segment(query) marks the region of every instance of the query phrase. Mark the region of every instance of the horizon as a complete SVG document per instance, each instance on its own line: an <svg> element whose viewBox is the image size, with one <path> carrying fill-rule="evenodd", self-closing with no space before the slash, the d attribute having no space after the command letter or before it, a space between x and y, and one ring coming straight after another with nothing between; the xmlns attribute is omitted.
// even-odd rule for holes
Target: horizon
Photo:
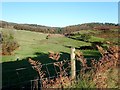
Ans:
<svg viewBox="0 0 120 90"><path fill-rule="evenodd" d="M97 23L95 22L104 23L113 23L118 24L118 3L116 2L64 2L60 3L56 2L37 2L21 2L17 3L13 2L5 2L3 3L2 4L2 18L0 18L0 19L4 21L17 23L24 24L34 24L47 26L54 27L63 27L72 25L76 25L86 23Z"/></svg>
<svg viewBox="0 0 120 90"><path fill-rule="evenodd" d="M85 23L77 24L69 25L61 27L57 27L60 28L63 28L69 26L79 25L92 23L103 23L103 24L107 23L111 23L111 22L103 22L105 23L101 22L88 22L90 23L87 22ZM4 21L10 23L23 24L34 24L43 26L50 27L55 27L57 26L50 26L44 25L33 23L21 23L11 22L3 20L0 20L0 21ZM113 24L119 24L117 23L112 23Z"/></svg>

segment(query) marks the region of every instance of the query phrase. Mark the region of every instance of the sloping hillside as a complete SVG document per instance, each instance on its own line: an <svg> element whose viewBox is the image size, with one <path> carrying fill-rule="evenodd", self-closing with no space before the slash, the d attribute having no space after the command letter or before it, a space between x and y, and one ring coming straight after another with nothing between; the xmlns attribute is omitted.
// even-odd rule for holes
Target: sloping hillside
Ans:
<svg viewBox="0 0 120 90"><path fill-rule="evenodd" d="M39 33L35 32L20 30L18 30L8 29L9 31L11 30L14 34L15 37L17 41L20 45L20 46L14 53L14 55L8 56L6 55L1 58L3 58L3 62L6 61L12 61L16 60L17 57L21 58L20 59L28 57L33 57L37 55L35 53L39 52L40 53L44 53L48 54L49 51L59 52L63 53L61 52L68 53L69 55L70 51L70 47L73 46L77 48L79 48L81 46L87 46L91 45L91 43L82 41L74 40L75 39L68 38L62 35L58 34L51 34L49 39L46 39L46 37L48 34ZM96 52L97 54L97 51L90 51L85 50L83 51L86 56L87 56L87 54L91 55L92 57L92 54ZM7 31L7 29L1 29L3 30L1 31ZM87 53L90 52L92 53Z"/></svg>

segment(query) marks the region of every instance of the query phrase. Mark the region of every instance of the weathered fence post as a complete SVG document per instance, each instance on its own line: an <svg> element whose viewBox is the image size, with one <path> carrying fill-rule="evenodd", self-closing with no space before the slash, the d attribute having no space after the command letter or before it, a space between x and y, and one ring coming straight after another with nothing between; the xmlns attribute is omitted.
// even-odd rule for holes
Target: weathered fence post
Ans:
<svg viewBox="0 0 120 90"><path fill-rule="evenodd" d="M75 48L71 47L71 79L75 79L76 77L76 71L75 58Z"/></svg>

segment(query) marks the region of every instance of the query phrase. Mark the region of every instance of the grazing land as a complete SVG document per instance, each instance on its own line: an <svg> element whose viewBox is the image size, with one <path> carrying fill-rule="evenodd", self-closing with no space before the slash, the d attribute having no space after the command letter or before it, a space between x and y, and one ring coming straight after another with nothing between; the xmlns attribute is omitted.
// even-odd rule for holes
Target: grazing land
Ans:
<svg viewBox="0 0 120 90"><path fill-rule="evenodd" d="M3 90L48 90L60 89L61 90L68 89L72 90L74 88L80 90L85 88L92 89L94 88L99 89L115 88L116 90L120 90L120 76L119 69L120 64L119 60L120 52L120 39L119 41L120 36L119 31L120 27L120 23L118 23L118 10L120 3L114 2L102 3L104 2L90 2L92 3L86 2L59 2L61 3L55 2L46 3L38 2L33 3L29 2L3 2L1 7L2 7L3 14L0 20L0 59L1 73L0 87Z"/></svg>
<svg viewBox="0 0 120 90"><path fill-rule="evenodd" d="M19 83L23 82L27 82L30 80L34 80L35 77L37 77L37 74L35 70L33 70L33 69L29 63L28 60L29 57L36 61L38 61L42 63L43 64L54 63L55 61L49 58L49 52L61 53L60 54L60 56L59 61L68 60L70 60L70 49L71 47L75 47L78 51L82 52L84 57L88 59L87 63L88 61L89 65L91 62L88 60L91 58L93 58L97 60L102 57L102 55L99 51L98 49L94 49L92 45L93 45L94 42L100 42L104 43L101 45L104 47L109 45L104 42L108 41L113 43L111 44L118 44L117 40L115 39L118 39L117 34L117 30L107 31L107 32L91 30L83 30L74 32L73 35L68 34L70 35L67 36L62 34L55 34L45 33L35 32L27 30L23 30L9 29L2 28L0 31L3 32L12 32L16 41L19 43L19 47L14 51L13 51L12 55L3 55L2 58L2 62L1 60L3 67L2 65L3 73L3 86L9 85L9 83L15 87L18 83L18 86L22 84ZM85 87L83 86L85 85L81 86L84 82L80 82L82 83L79 85L76 84L72 86L75 87ZM77 69L79 67L79 63L77 61L76 65ZM51 71L51 75L54 75L55 71ZM48 68L53 69L52 65ZM118 87L115 85L111 87ZM45 38L48 36L49 34L49 38ZM85 37L81 37L82 34ZM113 33L112 36L111 38L111 33ZM86 36L90 36L88 37L86 39ZM114 41L111 40L112 37ZM95 86L91 86L92 88ZM8 73L9 75L9 76L7 75ZM117 73L116 71L115 73ZM82 49L83 48L85 49Z"/></svg>
<svg viewBox="0 0 120 90"><path fill-rule="evenodd" d="M70 50L69 46L73 46L77 48L79 48L81 46L90 46L91 44L92 43L81 41L76 40L69 38L68 38L62 35L56 34L52 34L49 39L46 39L46 37L48 34L39 33L35 32L20 30L14 30L10 29L6 30L7 29L2 29L2 31L9 31L11 30L14 34L15 37L18 42L19 42L20 46L17 50L15 50L14 54L10 56L11 55L6 55L2 57L2 62L15 61L18 56L20 60L21 59L28 57L33 57L37 56L34 54L38 52L41 53L49 54L48 53L49 51L60 52L64 52L70 54ZM95 56L94 53L98 53L96 55L98 54L99 57L99 54L97 50L84 50L81 52L83 52L85 56ZM95 40L99 41L99 40L103 41L104 39L102 38L92 37L91 40Z"/></svg>

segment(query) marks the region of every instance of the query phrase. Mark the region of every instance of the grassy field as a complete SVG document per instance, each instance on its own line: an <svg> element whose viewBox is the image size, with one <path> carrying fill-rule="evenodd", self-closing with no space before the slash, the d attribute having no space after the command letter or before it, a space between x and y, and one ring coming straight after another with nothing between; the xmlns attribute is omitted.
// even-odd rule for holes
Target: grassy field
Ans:
<svg viewBox="0 0 120 90"><path fill-rule="evenodd" d="M48 57L48 53L49 51L58 52L61 54L59 61L64 60L70 60L70 47L72 46L84 53L83 54L85 58L92 58L99 59L101 56L98 50L80 50L79 48L82 46L89 46L92 44L89 42L103 41L108 40L111 38L110 35L111 32L106 32L109 34L105 34L108 36L105 36L104 36L103 32L96 31L96 32L92 30L84 31L80 31L81 34L85 34L84 33L92 35L88 42L81 41L76 39L68 38L62 35L56 34L51 34L50 38L46 40L46 36L49 34L46 34L35 32L20 30L2 29L0 31L7 31L5 32L12 31L14 34L14 36L16 40L19 44L21 46L16 50L15 50L13 55L6 55L2 56L2 78L2 82L3 86L7 87L12 86L17 87L21 87L25 85L30 85L30 80L33 80L38 76L36 71L32 68L28 61L28 57L32 57L33 60L38 60L43 64L45 64L54 62L56 62ZM52 77L55 73L53 66L49 66L46 67L50 70L50 74ZM81 82L77 84L76 85L71 87L83 87L81 86L82 84L85 88L86 86L86 85L84 86ZM113 31L114 33L112 36L115 38L113 38L114 40L117 36L115 33L118 33L115 31ZM78 61L76 64L76 69L80 69ZM110 84L111 86L109 87L113 87L115 86L114 84ZM75 35L74 38L79 37L79 35ZM18 62L17 59L17 58L19 58ZM46 66L43 67L43 68L44 69ZM99 37L103 37L104 38L101 38ZM90 63L89 60L88 63ZM44 71L47 69L43 70ZM111 75L112 77L112 72Z"/></svg>
<svg viewBox="0 0 120 90"><path fill-rule="evenodd" d="M52 36L48 39L46 39L47 34L40 33L21 30L14 30L14 31L12 30L16 39L20 45L20 46L14 53L14 55L10 56L2 56L2 62L15 61L18 56L20 60L21 59L28 57L36 57L36 54L34 53L43 53L48 54L48 51L61 52L62 54L62 52L70 54L70 48L68 47L73 46L77 48L81 46L88 46L92 44L90 43L85 42L81 41L78 41L73 39L67 38L61 35L50 35ZM90 53L92 57L92 54L95 54L93 53L98 51L93 51L87 50L82 52L85 54L83 55L87 56L89 51L89 55ZM92 41L97 40L102 40L104 39L93 37L91 39Z"/></svg>
<svg viewBox="0 0 120 90"><path fill-rule="evenodd" d="M48 53L49 51L60 52L61 54L60 60L69 60L70 58L70 47L72 46L76 48L78 48L81 46L87 46L91 45L91 43L77 40L65 37L66 36L56 34L51 36L49 39L46 39L46 37L48 34L39 33L35 32L20 30L11 30L14 34L15 39L16 39L20 46L17 50L15 50L13 55L8 55L2 56L2 60L3 80L3 85L14 84L21 82L24 82L29 80L34 79L36 73L35 72L32 68L30 64L29 64L27 60L28 57L32 57L34 61L35 60L39 60L42 64L54 62L54 61L49 58L48 57ZM81 50L86 58L98 58L101 56L99 52L96 50ZM92 36L91 40L102 40L104 39L93 37ZM22 68L26 68L29 67L28 69L22 70L22 72L17 69ZM10 31L10 28L9 30L5 29L0 30L3 31ZM17 58L19 58L19 61L17 61ZM20 78L17 77L21 76L20 77ZM18 76L17 74L18 72Z"/></svg>

